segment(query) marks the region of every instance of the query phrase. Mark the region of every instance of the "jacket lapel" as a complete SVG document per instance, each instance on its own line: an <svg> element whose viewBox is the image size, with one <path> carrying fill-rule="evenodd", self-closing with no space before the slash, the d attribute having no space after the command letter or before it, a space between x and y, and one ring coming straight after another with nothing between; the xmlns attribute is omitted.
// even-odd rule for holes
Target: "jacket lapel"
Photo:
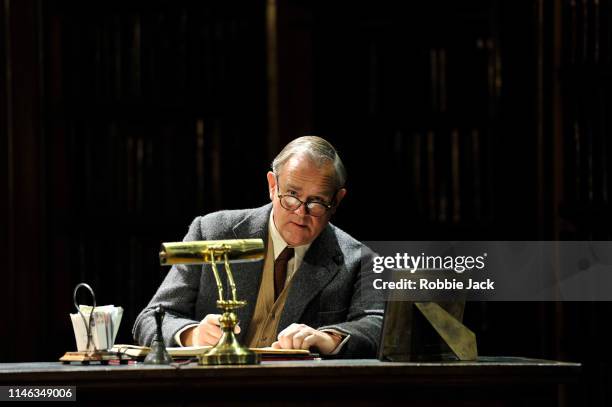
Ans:
<svg viewBox="0 0 612 407"><path fill-rule="evenodd" d="M330 225L328 225L321 234L313 243L307 253L300 267L296 272L292 279L287 299L279 323L279 332L290 324L299 320L307 306L313 299L335 276L339 270L339 264L342 264L342 255L336 238Z"/></svg>
<svg viewBox="0 0 612 407"><path fill-rule="evenodd" d="M239 321L240 321L241 333L246 333L255 308L263 271L263 261L242 263L239 267L232 266L232 271L234 275L235 279L238 300L246 300L247 304L243 307L235 311ZM272 205L269 204L263 207L255 209L232 229L237 239L256 238L261 238L266 246L268 238L268 222ZM265 246L264 253L267 248Z"/></svg>

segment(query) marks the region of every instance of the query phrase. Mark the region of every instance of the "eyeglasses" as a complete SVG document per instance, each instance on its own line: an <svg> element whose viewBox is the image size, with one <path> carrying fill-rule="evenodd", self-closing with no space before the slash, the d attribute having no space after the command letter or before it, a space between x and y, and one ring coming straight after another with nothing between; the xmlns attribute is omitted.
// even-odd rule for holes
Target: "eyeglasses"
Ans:
<svg viewBox="0 0 612 407"><path fill-rule="evenodd" d="M333 206L332 204L328 203L318 200L312 200L302 201L298 198L293 195L289 194L281 194L279 189L278 176L277 177L277 195L280 201L281 206L285 209L289 211L295 211L301 207L304 203L305 209L307 214L314 217L320 217L326 214Z"/></svg>

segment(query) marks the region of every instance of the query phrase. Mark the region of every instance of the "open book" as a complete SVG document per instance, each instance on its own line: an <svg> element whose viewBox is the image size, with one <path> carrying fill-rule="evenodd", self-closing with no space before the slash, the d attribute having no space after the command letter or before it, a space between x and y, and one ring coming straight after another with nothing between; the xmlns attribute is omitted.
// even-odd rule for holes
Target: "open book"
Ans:
<svg viewBox="0 0 612 407"><path fill-rule="evenodd" d="M319 356L306 350L298 349L274 349L270 347L264 348L250 348L250 350L259 354L265 359L286 358L296 359L305 358L313 358ZM193 346L189 347L166 347L168 353L175 359L187 359L196 357L210 350L213 346ZM113 347L111 351L138 358L146 356L150 352L150 347L118 344Z"/></svg>

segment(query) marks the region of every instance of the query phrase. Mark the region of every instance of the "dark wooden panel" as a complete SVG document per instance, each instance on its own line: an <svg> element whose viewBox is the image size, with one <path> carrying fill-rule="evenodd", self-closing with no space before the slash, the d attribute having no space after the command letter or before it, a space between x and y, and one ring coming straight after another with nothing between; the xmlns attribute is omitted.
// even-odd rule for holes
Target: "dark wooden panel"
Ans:
<svg viewBox="0 0 612 407"><path fill-rule="evenodd" d="M39 41L40 5L38 1L3 1L3 88L2 95L3 119L2 123L3 165L3 199L6 206L2 212L2 222L6 235L7 262L5 294L6 307L11 328L18 335L6 335L6 344L2 349L2 354L8 359L17 354L26 355L45 341L37 332L42 329L48 316L45 305L49 302L45 288L48 276L46 265L43 260L46 215L43 206L45 178L44 169L45 158L41 151L45 143L41 117L42 85L40 79L41 50ZM37 314L36 322L31 318Z"/></svg>

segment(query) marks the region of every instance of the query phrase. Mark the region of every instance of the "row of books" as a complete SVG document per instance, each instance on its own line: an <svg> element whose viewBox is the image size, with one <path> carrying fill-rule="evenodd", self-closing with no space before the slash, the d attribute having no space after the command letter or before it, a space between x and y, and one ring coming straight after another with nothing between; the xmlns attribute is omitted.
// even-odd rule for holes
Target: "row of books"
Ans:
<svg viewBox="0 0 612 407"><path fill-rule="evenodd" d="M561 239L608 239L612 237L609 232L610 194L612 190L612 163L609 158L612 151L612 143L608 140L610 131L609 113L612 109L612 75L612 0L570 0L562 2L561 10L563 31L558 45L561 51L560 81L562 117L562 162L563 178L561 212Z"/></svg>
<svg viewBox="0 0 612 407"><path fill-rule="evenodd" d="M484 163L483 151L483 130L476 128L469 129L449 128L438 128L420 132L411 132L397 131L394 136L395 171L406 174L406 179L409 183L406 190L420 215L432 222L457 224L464 220L476 220L482 217L485 203L483 197L484 180L482 171Z"/></svg>
<svg viewBox="0 0 612 407"><path fill-rule="evenodd" d="M566 43L563 48L564 54L570 64L589 64L608 63L612 62L612 3L608 0L567 0L562 2L562 10L563 19L562 23L564 36L566 37Z"/></svg>
<svg viewBox="0 0 612 407"><path fill-rule="evenodd" d="M475 123L497 112L492 107L500 96L502 80L501 75L502 71L500 49L496 41L485 32L480 35L468 36L464 34L457 42L429 48L426 44L405 44L406 39L401 37L382 36L372 41L369 52L369 64L359 68L365 71L361 82L356 82L354 87L346 92L359 92L359 97L363 99L361 109L366 110L369 117L386 121L413 122L422 119L443 120L458 119L456 125L461 120L470 120ZM396 51L401 47L409 48L410 54L403 55ZM333 96L340 99L345 98L346 94L339 93ZM326 89L326 93L334 94L335 89Z"/></svg>
<svg viewBox="0 0 612 407"><path fill-rule="evenodd" d="M251 79L246 75L233 75L243 65L253 64L254 50L261 50L260 62L264 62L263 2L249 2L234 8L227 2L217 3L180 1L153 7L144 2L130 7L100 7L95 14L87 13L87 18L82 18L77 7L68 11L53 3L43 5L49 9L46 14L52 16L50 27L54 34L51 38L51 64L63 72L63 78L78 85L70 89L71 94L59 100L104 102L157 101L182 106L185 99L199 99L202 104L212 106L235 95L237 90ZM68 64L54 59L60 56L72 62Z"/></svg>
<svg viewBox="0 0 612 407"><path fill-rule="evenodd" d="M193 211L196 207L215 206L220 204L221 189L220 176L221 168L220 151L223 147L220 135L225 129L220 121L215 119L194 118L160 126L145 124L135 125L110 118L105 121L95 122L76 120L66 123L67 136L64 144L58 142L58 148L64 148L68 157L65 163L67 174L74 182L68 184L74 188L73 194L80 199L80 209L84 211L102 206L108 210L133 214L144 213L169 214L175 210L176 204L173 197L182 191L195 189L192 199L181 203L186 211ZM177 156L182 158L181 166L173 165ZM216 201L206 201L204 194L216 197Z"/></svg>

